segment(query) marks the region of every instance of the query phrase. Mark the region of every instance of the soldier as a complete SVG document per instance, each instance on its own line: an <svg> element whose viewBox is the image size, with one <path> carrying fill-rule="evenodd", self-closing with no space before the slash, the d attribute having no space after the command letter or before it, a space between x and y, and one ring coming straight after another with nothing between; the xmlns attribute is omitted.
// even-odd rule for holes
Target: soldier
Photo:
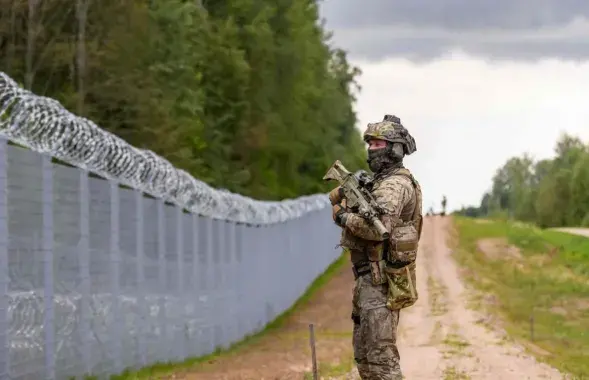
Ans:
<svg viewBox="0 0 589 380"><path fill-rule="evenodd" d="M382 209L381 220L390 233L390 239L383 241L376 229L359 215L346 208L345 200L339 186L330 192L329 198L333 206L333 220L342 230L341 245L350 251L355 281L353 300L352 319L354 323L353 336L354 356L360 376L365 380L399 380L403 378L399 362L400 358L396 343L397 328L401 309L413 305L418 297L415 285L415 263L422 222L422 197L420 185L403 165L403 157L417 151L414 139L402 125L398 117L386 115L383 122L369 123L363 139L368 143L368 164L375 177L367 186Z"/></svg>

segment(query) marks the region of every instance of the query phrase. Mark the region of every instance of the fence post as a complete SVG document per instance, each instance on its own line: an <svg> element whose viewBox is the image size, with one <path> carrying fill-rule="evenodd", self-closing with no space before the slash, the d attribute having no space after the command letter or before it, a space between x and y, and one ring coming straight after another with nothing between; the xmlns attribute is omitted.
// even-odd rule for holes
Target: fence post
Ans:
<svg viewBox="0 0 589 380"><path fill-rule="evenodd" d="M144 335L147 330L145 327L145 321L148 311L145 304L145 265L144 260L145 256L144 249L144 207L143 194L141 191L135 190L136 232L136 256L137 274L138 298L138 308L140 311L140 315L137 322L137 350L140 366L147 366L146 345L145 347Z"/></svg>
<svg viewBox="0 0 589 380"><path fill-rule="evenodd" d="M191 216L192 225L190 229L192 233L192 250L191 250L193 258L192 265L192 278L191 285L194 291L191 294L194 300L196 306L197 305L202 291L202 283L204 278L199 271L200 264L199 247L199 240L198 215L193 213ZM193 326L195 330L190 338L197 340L195 341L189 340L188 347L190 347L189 352L189 356L196 356L202 353L199 349L201 347L196 347L197 351L195 351L193 347L196 342L201 341L198 336L194 336L199 332L197 326ZM198 314L198 306L194 309Z"/></svg>
<svg viewBox="0 0 589 380"><path fill-rule="evenodd" d="M81 299L80 303L81 307L80 314L81 318L79 328L79 333L82 345L81 352L84 371L89 376L92 371L90 344L90 321L91 317L90 310L91 289L90 276L90 251L89 232L90 228L89 223L90 214L89 189L89 181L88 172L79 168L79 176L80 180L79 189L80 195L80 232L79 251L80 265L79 267Z"/></svg>
<svg viewBox="0 0 589 380"><path fill-rule="evenodd" d="M113 360L115 373L123 371L121 354L122 354L121 342L122 338L122 325L123 321L121 317L120 306L120 264L121 260L119 242L120 229L119 190L119 186L117 182L110 180L110 261L111 265L110 269L111 279L111 299L113 310L113 316L111 330L112 352L111 352Z"/></svg>
<svg viewBox="0 0 589 380"><path fill-rule="evenodd" d="M213 315L220 316L214 320L213 337L213 349L223 347L225 335L223 329L227 315L223 313L224 277L225 274L223 268L224 248L225 246L221 230L223 221L210 218L210 227L209 234L211 238L209 247L212 258L213 278L213 286L211 289L211 296L213 303Z"/></svg>
<svg viewBox="0 0 589 380"><path fill-rule="evenodd" d="M255 242L254 251L250 253L250 260L258 262L254 269L255 277L255 298L254 311L256 327L256 330L262 330L262 329L266 323L265 315L266 311L266 304L267 294L265 294L265 289L266 261L263 248L264 238L264 230L262 225L256 225L252 231L255 235Z"/></svg>
<svg viewBox="0 0 589 380"><path fill-rule="evenodd" d="M42 237L42 249L44 268L44 319L43 324L45 336L45 344L44 346L46 379L51 380L55 379L55 359L54 292L54 272L53 267L54 263L53 246L53 171L51 157L42 154L41 158L42 164Z"/></svg>
<svg viewBox="0 0 589 380"><path fill-rule="evenodd" d="M228 348L233 341L234 329L234 321L238 318L234 318L235 294L232 288L232 283L234 279L233 274L233 254L234 238L232 226L232 222L225 220L222 224L222 232L221 238L224 242L223 267L224 278L223 291L224 295L223 300L224 304L224 309L227 310L227 316L224 320L224 329L225 335L224 343Z"/></svg>
<svg viewBox="0 0 589 380"><path fill-rule="evenodd" d="M166 310L166 290L167 286L166 273L166 228L165 205L163 199L158 199L157 202L158 242L158 264L160 289L159 306L159 328L161 332L161 336L159 342L159 349L160 361L164 361L166 362L170 359L168 349L168 334Z"/></svg>
<svg viewBox="0 0 589 380"><path fill-rule="evenodd" d="M216 266L214 254L215 250L215 245L213 239L213 218L208 217L204 219L204 227L206 227L206 232L204 232L205 237L206 275L206 290L207 294L206 299L209 304L207 308L207 316L211 319L216 311L214 308L216 300L215 298L216 286ZM216 348L216 320L211 320L208 326L209 352L213 352Z"/></svg>
<svg viewBox="0 0 589 380"><path fill-rule="evenodd" d="M286 308L293 304L297 298L297 288L296 277L297 277L295 257L293 251L293 236L297 236L296 227L297 229L296 218L291 221L284 223L281 229L282 240L285 248L284 254L285 266L290 269L289 273L294 274L288 281L289 286L286 303Z"/></svg>
<svg viewBox="0 0 589 380"><path fill-rule="evenodd" d="M245 298L250 295L247 292L247 280L244 282L244 274L249 268L243 263L243 246L244 242L243 239L245 224L235 222L235 266L233 279L235 284L237 300L235 301L238 318L236 318L237 326L237 339L239 339L247 333L247 313L244 307L245 303Z"/></svg>
<svg viewBox="0 0 589 380"><path fill-rule="evenodd" d="M176 233L177 265L178 274L177 279L177 296L180 301L179 305L183 308L180 314L179 326L180 328L180 337L176 337L174 338L179 339L177 353L178 357L176 358L180 361L184 360L186 356L186 338L187 334L186 313L186 308L182 301L184 297L183 283L184 279L184 271L183 267L184 261L184 227L182 222L183 218L183 208L178 206L175 207L176 213Z"/></svg>
<svg viewBox="0 0 589 380"><path fill-rule="evenodd" d="M8 379L10 371L9 350L9 339L8 334L9 330L8 307L9 303L8 290L9 283L8 256L8 213L7 209L8 205L7 192L7 154L6 156L7 142L5 139L0 139L0 293L0 379Z"/></svg>

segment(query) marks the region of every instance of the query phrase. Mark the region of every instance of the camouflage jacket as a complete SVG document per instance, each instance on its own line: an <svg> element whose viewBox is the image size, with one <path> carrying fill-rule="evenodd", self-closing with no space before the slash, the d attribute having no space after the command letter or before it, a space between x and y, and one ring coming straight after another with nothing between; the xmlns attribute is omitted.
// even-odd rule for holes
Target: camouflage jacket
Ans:
<svg viewBox="0 0 589 380"><path fill-rule="evenodd" d="M417 204L419 216L421 216L421 206L419 203L421 197L419 185L414 186L412 180L405 175L399 175L399 170L409 173L408 169L398 169L380 179L375 180L372 192L375 199L385 210L385 214L381 215L381 220L387 229L392 233L393 227L401 222L411 221ZM352 213L347 216L345 227L342 232L340 245L353 250L364 251L368 248L383 241L376 230L372 225L359 215ZM356 261L353 256L352 261Z"/></svg>

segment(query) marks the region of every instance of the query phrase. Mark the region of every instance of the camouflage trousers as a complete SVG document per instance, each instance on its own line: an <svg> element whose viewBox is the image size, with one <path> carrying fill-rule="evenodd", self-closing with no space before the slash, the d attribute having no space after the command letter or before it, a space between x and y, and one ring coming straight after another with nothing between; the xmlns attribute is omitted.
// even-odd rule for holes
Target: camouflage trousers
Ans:
<svg viewBox="0 0 589 380"><path fill-rule="evenodd" d="M373 285L370 273L357 278L354 290L352 318L354 320L353 341L354 355L358 371L362 380L402 380L403 378L399 362L400 358L396 343L397 328L399 320L399 310L392 311L386 307L387 291L387 285Z"/></svg>

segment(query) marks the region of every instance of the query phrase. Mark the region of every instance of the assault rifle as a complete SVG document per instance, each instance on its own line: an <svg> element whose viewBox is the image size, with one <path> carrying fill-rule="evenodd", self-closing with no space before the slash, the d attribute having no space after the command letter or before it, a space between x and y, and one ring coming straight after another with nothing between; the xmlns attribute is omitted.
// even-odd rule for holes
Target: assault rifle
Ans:
<svg viewBox="0 0 589 380"><path fill-rule="evenodd" d="M338 159L337 159L324 176L323 180L337 180L343 190L346 201L346 206L353 210L370 223L376 227L383 240L389 239L389 233L379 218L379 214L383 213L382 207L379 206L372 195L365 186L372 180L366 172L361 170L355 173L349 172Z"/></svg>

